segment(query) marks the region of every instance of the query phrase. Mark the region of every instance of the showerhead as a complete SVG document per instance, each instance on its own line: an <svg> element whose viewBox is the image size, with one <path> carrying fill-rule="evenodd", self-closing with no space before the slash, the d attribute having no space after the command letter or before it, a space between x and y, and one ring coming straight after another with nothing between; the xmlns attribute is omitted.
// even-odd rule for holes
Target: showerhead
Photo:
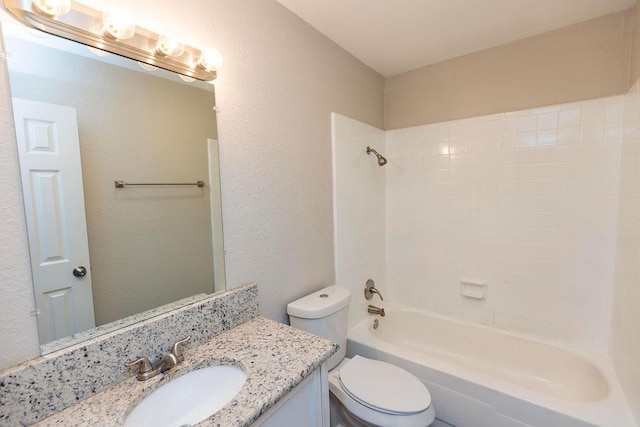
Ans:
<svg viewBox="0 0 640 427"><path fill-rule="evenodd" d="M373 153L376 155L377 159L378 165L382 167L383 166L387 164L387 159L383 156L379 154L376 150L369 147L368 146L366 151L368 155L369 154Z"/></svg>

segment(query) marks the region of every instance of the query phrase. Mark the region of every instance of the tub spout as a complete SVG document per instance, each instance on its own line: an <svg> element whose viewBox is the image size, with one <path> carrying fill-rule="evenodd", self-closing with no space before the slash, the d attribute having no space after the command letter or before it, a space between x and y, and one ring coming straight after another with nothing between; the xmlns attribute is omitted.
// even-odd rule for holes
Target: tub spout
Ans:
<svg viewBox="0 0 640 427"><path fill-rule="evenodd" d="M373 314L379 315L384 318L385 314L384 308L380 308L372 305L369 305L368 308L368 313Z"/></svg>

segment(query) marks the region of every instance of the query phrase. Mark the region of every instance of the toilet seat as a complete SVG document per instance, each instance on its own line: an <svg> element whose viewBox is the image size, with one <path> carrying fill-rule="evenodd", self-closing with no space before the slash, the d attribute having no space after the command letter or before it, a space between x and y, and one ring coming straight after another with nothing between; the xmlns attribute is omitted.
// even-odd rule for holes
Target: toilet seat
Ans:
<svg viewBox="0 0 640 427"><path fill-rule="evenodd" d="M423 427L431 424L435 418L435 412L431 403L431 397L425 386L420 382L421 389L419 393L426 392L427 397L420 406L426 408L419 412L401 412L407 407L397 406L389 406L388 402L381 403L364 394L357 395L352 391L357 388L351 383L352 390L348 390L341 379L341 373L344 374L343 369L359 357L357 355L353 360L346 358L337 366L329 372L329 388L332 399L336 398L348 412L368 425L402 427ZM415 381L419 381L408 372L388 363L364 358L360 358L361 360L354 365L357 369L346 369L347 378L354 372L359 371L362 366L371 366L367 362L375 362L383 364L385 369L390 366L406 373ZM385 383L380 390L389 392L389 388ZM368 376L373 378L374 372L368 371ZM389 378L387 375L382 378ZM347 379L347 384L351 381Z"/></svg>
<svg viewBox="0 0 640 427"><path fill-rule="evenodd" d="M394 415L405 415L423 412L431 405L431 397L429 392L422 382L404 369L388 363L370 359L359 356L355 356L352 360L341 368L339 374L341 383L348 394L354 399L364 405L378 411Z"/></svg>

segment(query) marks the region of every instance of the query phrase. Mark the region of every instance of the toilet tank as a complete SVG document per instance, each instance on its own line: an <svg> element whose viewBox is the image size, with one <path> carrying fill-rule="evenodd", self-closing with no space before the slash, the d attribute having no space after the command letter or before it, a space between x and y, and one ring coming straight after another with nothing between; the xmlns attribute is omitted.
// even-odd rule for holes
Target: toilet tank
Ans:
<svg viewBox="0 0 640 427"><path fill-rule="evenodd" d="M351 296L349 290L336 286L329 286L288 304L287 311L289 315L291 326L336 342L339 346L339 350L329 360L329 369L333 368L345 357L346 353L348 322L348 306Z"/></svg>

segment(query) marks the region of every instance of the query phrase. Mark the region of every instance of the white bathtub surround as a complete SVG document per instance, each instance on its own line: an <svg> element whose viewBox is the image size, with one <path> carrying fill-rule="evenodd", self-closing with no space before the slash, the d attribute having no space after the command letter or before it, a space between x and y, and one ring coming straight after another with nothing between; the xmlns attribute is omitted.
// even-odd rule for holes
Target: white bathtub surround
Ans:
<svg viewBox="0 0 640 427"><path fill-rule="evenodd" d="M616 241L620 154L623 122L623 96L602 99L395 130L386 132L386 243L386 285L390 299L402 304L505 329L602 350L607 349ZM461 295L461 280L464 276L487 282L486 300L475 300Z"/></svg>
<svg viewBox="0 0 640 427"><path fill-rule="evenodd" d="M576 348L599 367L611 388L604 401L571 403L576 408L603 408L601 402L613 402L625 411L625 395L636 421L640 422L640 267L640 179L640 82L628 95L428 125L385 132L384 194L379 188L377 165L360 153L367 145L355 137L368 126L334 114L334 209L337 281L354 292L351 317L355 323L364 318L366 303L357 292L368 275L384 272L386 281L374 277L386 298L384 306L391 302L542 339ZM384 217L385 242L378 241L376 233L344 233L345 225L359 224L359 218ZM487 282L482 293L469 291L462 281ZM610 350L624 396L620 391L610 359L604 352ZM357 212L352 223L344 208L348 203ZM381 271L376 261L382 252L386 262ZM454 379L454 383L463 390L469 385ZM363 202L384 202L384 208ZM506 388L494 395L504 398ZM557 366L574 366L570 360ZM615 422L601 425L622 425Z"/></svg>
<svg viewBox="0 0 640 427"><path fill-rule="evenodd" d="M527 425L561 427L614 426L619 427L636 426L627 406L612 365L606 354L593 351L583 351L579 354L549 342L533 340L525 336L447 317L387 304L387 316L379 320L379 327L374 331L371 319L365 319L349 332L348 355L358 354L389 362L408 370L423 381L430 391L438 419L453 425L520 426Z"/></svg>
<svg viewBox="0 0 640 427"><path fill-rule="evenodd" d="M350 305L350 325L354 325L365 317L368 303L362 296L367 279L374 279L377 289L387 298L387 290L385 284L385 236L384 229L385 171L387 166L380 167L375 156L366 154L367 145L385 155L385 132L376 128L338 114L331 113L332 124L334 223L334 244L336 284L350 290L352 297ZM377 296L370 302L374 304L380 302Z"/></svg>
<svg viewBox="0 0 640 427"><path fill-rule="evenodd" d="M611 353L620 381L636 419L640 424L640 309L640 236L640 82L637 82L625 97L624 112L624 138L622 146L619 214L618 219L618 251L616 259L616 275L612 313L612 333L610 345Z"/></svg>

